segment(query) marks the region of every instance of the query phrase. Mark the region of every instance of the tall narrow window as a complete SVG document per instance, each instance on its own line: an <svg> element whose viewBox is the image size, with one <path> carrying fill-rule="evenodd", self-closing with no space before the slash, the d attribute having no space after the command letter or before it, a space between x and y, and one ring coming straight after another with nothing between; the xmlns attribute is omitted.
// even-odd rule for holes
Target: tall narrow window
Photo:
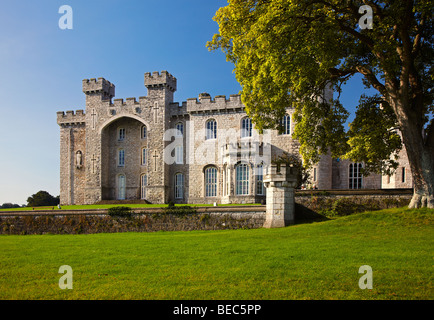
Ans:
<svg viewBox="0 0 434 320"><path fill-rule="evenodd" d="M217 137L217 124L215 120L213 119L211 119L206 122L206 140L212 139L216 139Z"/></svg>
<svg viewBox="0 0 434 320"><path fill-rule="evenodd" d="M118 200L125 200L126 196L126 178L124 174L118 176Z"/></svg>
<svg viewBox="0 0 434 320"><path fill-rule="evenodd" d="M176 130L177 128L176 135L177 136L183 136L184 132L184 127L183 123L180 122L176 124Z"/></svg>
<svg viewBox="0 0 434 320"><path fill-rule="evenodd" d="M402 183L405 183L406 179L406 172L405 167L402 167Z"/></svg>
<svg viewBox="0 0 434 320"><path fill-rule="evenodd" d="M144 174L142 175L141 176L140 182L141 190L141 199L146 199L147 183L147 176L148 175Z"/></svg>
<svg viewBox="0 0 434 320"><path fill-rule="evenodd" d="M239 195L248 195L249 193L249 169L247 164L238 164L236 168L236 194Z"/></svg>
<svg viewBox="0 0 434 320"><path fill-rule="evenodd" d="M250 118L246 117L242 119L241 124L241 137L251 137L252 135L252 124Z"/></svg>
<svg viewBox="0 0 434 320"><path fill-rule="evenodd" d="M362 164L360 163L353 163L355 164L350 164L349 169L349 189L361 189L362 187L362 172L361 174Z"/></svg>
<svg viewBox="0 0 434 320"><path fill-rule="evenodd" d="M312 169L314 170L313 173L313 181L317 181L317 168Z"/></svg>
<svg viewBox="0 0 434 320"><path fill-rule="evenodd" d="M146 165L147 161L147 150L148 149L144 148L142 150L142 159L141 163L142 165Z"/></svg>
<svg viewBox="0 0 434 320"><path fill-rule="evenodd" d="M125 153L124 149L120 149L118 152L118 166L122 167L125 166Z"/></svg>
<svg viewBox="0 0 434 320"><path fill-rule="evenodd" d="M181 173L177 173L175 176L175 199L182 199L183 197L184 179L184 175Z"/></svg>
<svg viewBox="0 0 434 320"><path fill-rule="evenodd" d="M178 164L183 164L183 147L182 145L180 146L176 146L175 149L175 163Z"/></svg>
<svg viewBox="0 0 434 320"><path fill-rule="evenodd" d="M126 134L126 132L125 128L119 128L118 131L118 140L121 141L125 140Z"/></svg>
<svg viewBox="0 0 434 320"><path fill-rule="evenodd" d="M141 128L141 137L142 139L146 139L147 137L147 129L146 125L143 125Z"/></svg>
<svg viewBox="0 0 434 320"><path fill-rule="evenodd" d="M263 165L258 165L257 168L257 177L256 181L257 181L256 191L257 195L264 195L264 191L263 176Z"/></svg>
<svg viewBox="0 0 434 320"><path fill-rule="evenodd" d="M281 121L281 124L280 133L284 135L289 135L290 133L290 115L286 114Z"/></svg>
<svg viewBox="0 0 434 320"><path fill-rule="evenodd" d="M210 167L205 170L205 196L208 197L216 197L217 195L217 169L214 167Z"/></svg>

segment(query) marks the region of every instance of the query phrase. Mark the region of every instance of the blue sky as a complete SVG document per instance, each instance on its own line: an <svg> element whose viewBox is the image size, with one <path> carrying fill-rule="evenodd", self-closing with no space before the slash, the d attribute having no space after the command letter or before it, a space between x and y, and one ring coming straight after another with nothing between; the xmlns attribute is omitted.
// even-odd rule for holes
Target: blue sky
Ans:
<svg viewBox="0 0 434 320"><path fill-rule="evenodd" d="M0 197L0 204L7 202L26 204L27 197L43 189L56 197L59 193L59 128L56 122L56 111L85 109L85 97L82 91L82 79L103 77L116 85L116 98L138 97L146 95L144 84L144 72L166 70L178 78L178 90L175 94L175 100L180 102L206 91L212 96L238 93L240 89L233 73L233 65L227 61L222 51L209 52L205 45L218 30L218 25L212 19L218 8L227 5L226 0L168 0L164 1L78 0L47 1L15 0L3 0L0 9ZM354 78L345 88L340 100L350 111L354 109L364 88L359 78ZM73 11L73 30L60 30L58 23L62 15L57 12L62 5L70 5Z"/></svg>

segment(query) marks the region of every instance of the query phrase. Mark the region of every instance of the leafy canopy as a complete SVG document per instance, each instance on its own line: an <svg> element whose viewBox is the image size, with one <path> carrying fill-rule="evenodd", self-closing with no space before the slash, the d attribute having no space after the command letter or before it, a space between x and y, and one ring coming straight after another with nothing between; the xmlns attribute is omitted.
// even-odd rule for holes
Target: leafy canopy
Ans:
<svg viewBox="0 0 434 320"><path fill-rule="evenodd" d="M247 112L258 129L277 128L288 106L295 107L294 119L296 123L294 137L301 143L300 151L306 165L317 162L321 153L331 152L333 157L343 157L366 162L366 174L370 171L383 172L396 167L395 156L401 147L400 135L392 128L399 128L403 116L392 102L404 96L396 96L403 85L409 93L406 97L415 98L417 92L423 92L424 101L412 110L421 128L427 127L428 116L433 113L432 98L433 69L432 26L432 1L352 1L332 0L324 1L302 0L229 0L227 6L219 9L213 19L219 24L219 31L207 45L210 50L221 48L226 54L227 60L235 64L235 76L242 87L241 96ZM376 88L380 94L372 97L361 97L356 117L347 133L344 126L349 114L339 101L341 86L356 73L362 73L365 86ZM365 4L370 5L373 11L373 29L362 29L358 26L361 16L358 9ZM335 100L325 101L324 91L328 86L338 93ZM407 42L411 42L412 54L406 57Z"/></svg>

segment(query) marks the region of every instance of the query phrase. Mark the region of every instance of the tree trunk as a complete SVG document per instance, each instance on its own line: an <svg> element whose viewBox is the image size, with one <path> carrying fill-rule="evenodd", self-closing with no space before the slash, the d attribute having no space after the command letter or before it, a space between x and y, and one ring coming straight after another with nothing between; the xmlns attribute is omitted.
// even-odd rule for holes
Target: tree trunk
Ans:
<svg viewBox="0 0 434 320"><path fill-rule="evenodd" d="M434 140L432 132L429 132L425 137L419 121L410 117L405 120L400 122L400 126L402 134L402 141L406 148L408 158L413 177L413 183L414 191L412 199L409 205L409 208L419 208L423 207L434 208Z"/></svg>

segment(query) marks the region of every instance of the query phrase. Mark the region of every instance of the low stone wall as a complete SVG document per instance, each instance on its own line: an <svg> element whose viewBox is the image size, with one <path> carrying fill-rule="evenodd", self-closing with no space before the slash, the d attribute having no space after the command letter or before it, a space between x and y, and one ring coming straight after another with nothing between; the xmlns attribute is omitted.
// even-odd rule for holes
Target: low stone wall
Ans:
<svg viewBox="0 0 434 320"><path fill-rule="evenodd" d="M266 206L261 205L253 206L239 206L193 207L194 213L186 214L170 214L162 208L135 208L133 217L128 218L110 217L107 209L85 210L8 211L0 211L0 234L72 234L87 233L134 232L208 230L239 229L261 228L265 221ZM334 191L297 191L295 198L295 223L317 220L319 221L338 216L346 215L358 212L368 211L407 206L412 196L411 190L366 191Z"/></svg>
<svg viewBox="0 0 434 320"><path fill-rule="evenodd" d="M241 207L227 208L199 208L192 213L186 214L172 214L165 212L160 208L136 209L131 217L113 217L108 215L106 210L49 211L39 212L18 212L2 213L0 217L0 234L80 234L126 232L182 231L204 230L244 229L261 228L265 220L265 210L263 206L257 206L252 208Z"/></svg>

